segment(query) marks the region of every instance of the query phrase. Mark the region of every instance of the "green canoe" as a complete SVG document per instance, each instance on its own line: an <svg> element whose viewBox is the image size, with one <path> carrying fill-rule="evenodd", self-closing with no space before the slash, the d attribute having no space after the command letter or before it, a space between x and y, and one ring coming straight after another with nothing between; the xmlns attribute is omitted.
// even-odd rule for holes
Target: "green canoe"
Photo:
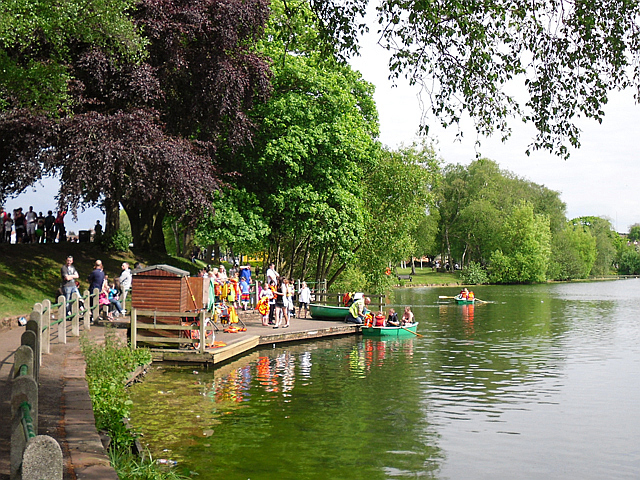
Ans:
<svg viewBox="0 0 640 480"><path fill-rule="evenodd" d="M344 320L346 315L349 313L349 307L341 306L332 306L316 304L310 304L310 309L311 317L315 319L334 320Z"/></svg>
<svg viewBox="0 0 640 480"><path fill-rule="evenodd" d="M402 327L396 327L392 326L386 327L363 327L361 331L363 335L368 336L395 336L393 337L402 336L415 336L416 330L417 330L418 322L414 322L413 324Z"/></svg>
<svg viewBox="0 0 640 480"><path fill-rule="evenodd" d="M454 299L455 300L457 304L472 304L475 302L475 298L471 299L464 299L459 296L461 295L457 295Z"/></svg>

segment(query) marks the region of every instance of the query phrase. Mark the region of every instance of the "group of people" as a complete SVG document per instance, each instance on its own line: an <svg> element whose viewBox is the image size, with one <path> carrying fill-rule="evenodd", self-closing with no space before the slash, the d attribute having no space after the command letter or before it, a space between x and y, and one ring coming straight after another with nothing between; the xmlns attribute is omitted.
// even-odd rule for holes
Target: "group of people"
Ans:
<svg viewBox="0 0 640 480"><path fill-rule="evenodd" d="M128 292L131 287L132 277L132 273L127 262L121 263L122 272L115 281L109 281L108 275L104 273L104 268L101 260L96 260L94 264L94 268L87 280L89 284L89 292L92 293L97 289L99 293L99 305L101 311L103 306L107 306L107 319L111 320L116 316L125 315L126 311L122 306L125 302ZM74 292L80 294L78 289L79 283L79 275L73 263L73 256L69 255L61 269L61 275L62 279L61 290L67 302L71 301ZM68 306L68 314L70 309Z"/></svg>
<svg viewBox="0 0 640 480"><path fill-rule="evenodd" d="M393 308L389 309L387 317L381 310L374 315L367 307L370 305L371 301L369 297L364 297L361 293L357 293L353 297L348 299L345 303L349 308L349 312L345 318L345 322L377 327L397 327L414 324L414 315L409 306L405 307L402 317L399 320L397 312Z"/></svg>
<svg viewBox="0 0 640 480"><path fill-rule="evenodd" d="M67 212L61 210L55 217L50 209L45 217L42 212L36 213L31 205L26 213L20 208L14 209L13 214L5 211L0 206L0 242L12 243L12 234L15 234L15 243L54 243L57 238L60 243L66 240L66 232L64 224L64 218Z"/></svg>
<svg viewBox="0 0 640 480"><path fill-rule="evenodd" d="M465 300L473 300L475 297L473 291L469 291L466 287L464 288L463 288L459 294L459 298Z"/></svg>
<svg viewBox="0 0 640 480"><path fill-rule="evenodd" d="M296 316L294 300L296 293L293 280L279 275L275 269L275 265L271 263L266 273L266 279L264 285L257 283L259 291L258 296L259 299L256 308L262 316L262 322L263 326L271 326L275 329L289 327L291 318ZM311 299L311 291L306 282L302 282L298 297L299 308L297 317L301 317L303 310L305 319L307 317L309 306Z"/></svg>
<svg viewBox="0 0 640 480"><path fill-rule="evenodd" d="M248 310L251 299L251 281L252 271L250 265L239 266L236 264L230 269L228 275L224 265L220 265L218 269L208 266L199 272L199 276L205 278L210 278L214 286L214 290L216 302L227 303L233 306L237 309Z"/></svg>

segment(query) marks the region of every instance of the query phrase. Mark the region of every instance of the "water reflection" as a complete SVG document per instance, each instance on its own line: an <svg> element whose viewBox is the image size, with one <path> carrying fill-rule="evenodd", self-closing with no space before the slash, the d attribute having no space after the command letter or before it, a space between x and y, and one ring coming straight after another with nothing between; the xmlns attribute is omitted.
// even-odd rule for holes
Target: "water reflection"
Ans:
<svg viewBox="0 0 640 480"><path fill-rule="evenodd" d="M451 295L450 289L414 289L397 291L396 298L399 304L412 304L424 337L388 340L350 337L258 351L217 369L199 371L178 367L158 367L134 392L133 421L156 457L172 457L204 479L284 479L471 478L640 478L640 386L640 336L636 310L640 295L640 281L610 283L477 288L476 296L493 303L460 306L439 301L438 295Z"/></svg>

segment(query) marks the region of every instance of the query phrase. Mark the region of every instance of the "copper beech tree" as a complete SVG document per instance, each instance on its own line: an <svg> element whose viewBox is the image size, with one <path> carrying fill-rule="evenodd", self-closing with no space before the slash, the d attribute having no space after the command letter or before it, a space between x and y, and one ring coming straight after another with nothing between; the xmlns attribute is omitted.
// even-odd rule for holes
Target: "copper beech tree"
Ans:
<svg viewBox="0 0 640 480"><path fill-rule="evenodd" d="M145 32L146 57L138 62L90 44L69 40L69 105L57 112L59 119L37 108L19 109L20 103L7 96L15 108L0 114L0 151L3 175L1 192L3 196L20 191L43 175L57 173L61 176L60 205L74 209L89 205L101 205L107 212L107 230L117 227L117 207L122 203L131 221L134 244L143 249L165 249L161 222L167 213L187 223L194 222L211 204L213 193L219 186L215 152L221 142L233 146L249 141L252 125L246 113L255 102L266 98L270 90L268 61L251 50L260 35L268 15L267 3L261 0L216 2L212 1L146 0L139 3L133 13L132 21Z"/></svg>

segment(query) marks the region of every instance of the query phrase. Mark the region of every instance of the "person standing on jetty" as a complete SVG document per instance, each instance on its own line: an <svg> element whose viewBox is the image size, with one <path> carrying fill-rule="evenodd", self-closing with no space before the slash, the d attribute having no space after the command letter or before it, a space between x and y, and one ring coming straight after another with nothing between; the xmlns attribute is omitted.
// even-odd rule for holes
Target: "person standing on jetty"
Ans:
<svg viewBox="0 0 640 480"><path fill-rule="evenodd" d="M66 260L66 264L61 267L62 286L62 291L67 303L67 314L69 314L71 309L69 303L74 292L80 293L76 285L76 281L79 277L79 275L73 264L73 256L69 255Z"/></svg>
<svg viewBox="0 0 640 480"><path fill-rule="evenodd" d="M126 300L128 292L131 288L132 280L132 274L128 263L124 262L121 266L122 272L119 278L119 284L121 292L121 303L123 307L123 314L126 314Z"/></svg>

